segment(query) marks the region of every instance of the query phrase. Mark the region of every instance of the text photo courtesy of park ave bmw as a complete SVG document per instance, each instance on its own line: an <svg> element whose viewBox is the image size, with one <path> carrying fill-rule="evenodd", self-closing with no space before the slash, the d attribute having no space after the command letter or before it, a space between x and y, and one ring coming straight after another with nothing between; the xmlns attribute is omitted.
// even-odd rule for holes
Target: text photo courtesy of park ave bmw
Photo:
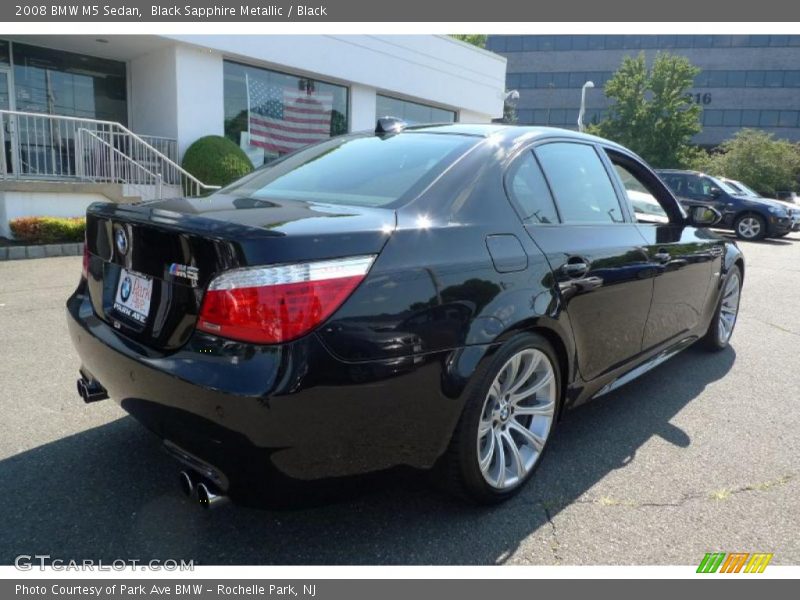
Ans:
<svg viewBox="0 0 800 600"><path fill-rule="evenodd" d="M78 2L24 3L0 6L0 475L8 501L0 522L0 597L220 597L363 598L514 593L532 576L580 592L588 577L624 586L620 579L671 579L673 585L754 580L770 586L800 574L800 122L800 11L766 0L760 22L733 6L729 23L715 22L707 4L677 0L661 24L630 0L611 1L606 17L587 4L585 22L569 23L566 7L463 4L457 15L412 3L401 12L384 0L300 4L213 2Z"/></svg>

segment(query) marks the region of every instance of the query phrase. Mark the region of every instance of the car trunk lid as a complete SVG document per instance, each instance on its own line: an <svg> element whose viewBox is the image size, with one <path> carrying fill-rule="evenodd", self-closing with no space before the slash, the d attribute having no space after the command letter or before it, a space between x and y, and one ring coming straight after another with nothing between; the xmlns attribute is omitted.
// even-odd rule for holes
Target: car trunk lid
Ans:
<svg viewBox="0 0 800 600"><path fill-rule="evenodd" d="M87 247L90 254L89 294L96 314L126 335L152 348L166 351L181 347L193 333L206 287L217 274L231 269L257 265L286 264L304 261L379 253L395 226L396 218L393 210L296 201L263 200L216 194L207 198L182 198L132 205L92 204L87 211Z"/></svg>

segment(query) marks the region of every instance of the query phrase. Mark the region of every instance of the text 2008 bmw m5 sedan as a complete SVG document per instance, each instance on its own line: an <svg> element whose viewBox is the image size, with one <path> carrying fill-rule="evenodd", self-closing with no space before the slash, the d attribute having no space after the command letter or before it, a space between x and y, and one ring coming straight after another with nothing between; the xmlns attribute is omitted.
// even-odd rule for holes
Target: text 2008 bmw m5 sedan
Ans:
<svg viewBox="0 0 800 600"><path fill-rule="evenodd" d="M706 230L720 215L705 206L682 208L656 174L630 151L606 140L558 129L488 125L406 126L388 118L372 133L345 135L297 151L204 198L176 199L131 205L93 204L88 211L83 277L67 304L70 334L82 361L78 389L87 402L110 396L161 439L187 469L181 473L186 490L207 504L277 481L312 480L376 471L399 465L439 469L459 493L485 503L508 499L532 476L562 411L603 394L647 371L697 340L712 351L727 347L736 320L744 271L743 257L736 245ZM627 190L650 193L668 216L652 223L636 221Z"/></svg>

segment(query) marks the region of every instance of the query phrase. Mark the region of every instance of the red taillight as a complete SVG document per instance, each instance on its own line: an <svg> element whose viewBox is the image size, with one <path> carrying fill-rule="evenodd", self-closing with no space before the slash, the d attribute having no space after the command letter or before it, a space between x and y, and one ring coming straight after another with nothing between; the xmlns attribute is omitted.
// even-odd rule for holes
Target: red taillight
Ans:
<svg viewBox="0 0 800 600"><path fill-rule="evenodd" d="M82 278L88 280L89 263L90 257L88 249L88 245L85 239L83 247L82 272Z"/></svg>
<svg viewBox="0 0 800 600"><path fill-rule="evenodd" d="M266 344L285 342L306 334L328 318L346 299L364 278L373 262L374 255L280 266L245 268L223 273L210 283L203 300L197 327L203 331L231 339Z"/></svg>

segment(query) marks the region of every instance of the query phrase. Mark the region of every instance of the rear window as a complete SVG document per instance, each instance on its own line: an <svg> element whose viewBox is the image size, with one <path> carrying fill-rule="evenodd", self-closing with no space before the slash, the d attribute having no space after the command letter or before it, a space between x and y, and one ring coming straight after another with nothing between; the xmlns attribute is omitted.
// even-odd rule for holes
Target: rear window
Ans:
<svg viewBox="0 0 800 600"><path fill-rule="evenodd" d="M223 189L221 193L242 195L263 199L291 199L376 207L393 203L422 190L460 156L480 140L473 137L439 134L408 133L399 135L338 138L310 147L264 167Z"/></svg>

